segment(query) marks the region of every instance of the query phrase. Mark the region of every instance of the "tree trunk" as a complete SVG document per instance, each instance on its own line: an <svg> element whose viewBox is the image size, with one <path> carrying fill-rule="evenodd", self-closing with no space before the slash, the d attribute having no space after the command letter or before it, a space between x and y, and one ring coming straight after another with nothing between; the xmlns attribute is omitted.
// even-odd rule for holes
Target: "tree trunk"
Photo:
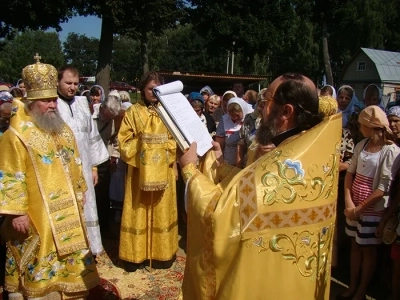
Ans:
<svg viewBox="0 0 400 300"><path fill-rule="evenodd" d="M110 73L112 56L113 44L113 40L114 22L112 18L107 16L103 14L102 19L102 24L100 40L99 45L99 56L96 75L96 83L104 88L105 95L108 95L109 90L110 78Z"/></svg>
<svg viewBox="0 0 400 300"><path fill-rule="evenodd" d="M142 32L140 37L141 47L141 53L143 68L143 74L144 74L149 71L148 52L148 41L147 32Z"/></svg>
<svg viewBox="0 0 400 300"><path fill-rule="evenodd" d="M325 70L326 78L326 83L333 86L334 84L332 70L330 61L330 57L328 47L328 37L326 20L324 18L322 21L322 38L323 58Z"/></svg>

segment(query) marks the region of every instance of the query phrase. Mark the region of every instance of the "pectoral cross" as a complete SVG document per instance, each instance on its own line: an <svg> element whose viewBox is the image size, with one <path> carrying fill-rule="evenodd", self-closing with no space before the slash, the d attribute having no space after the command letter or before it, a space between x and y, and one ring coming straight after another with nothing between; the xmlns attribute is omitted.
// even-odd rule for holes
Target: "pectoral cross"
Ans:
<svg viewBox="0 0 400 300"><path fill-rule="evenodd" d="M41 55L40 57L38 53L35 53L37 54L33 57L36 61L36 63L40 63Z"/></svg>

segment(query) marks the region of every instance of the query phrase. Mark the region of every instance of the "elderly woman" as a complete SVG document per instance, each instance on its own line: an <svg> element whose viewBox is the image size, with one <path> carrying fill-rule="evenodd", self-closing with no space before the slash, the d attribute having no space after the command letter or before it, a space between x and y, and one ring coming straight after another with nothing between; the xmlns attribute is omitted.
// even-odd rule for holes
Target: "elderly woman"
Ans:
<svg viewBox="0 0 400 300"><path fill-rule="evenodd" d="M218 125L216 133L216 141L221 145L221 149L223 153L224 159L227 162L232 165L236 165L236 155L237 145L239 141L239 130L241 129L245 116L250 113L253 112L244 100L240 98L234 97L229 100L227 104L227 114L223 115L221 122Z"/></svg>
<svg viewBox="0 0 400 300"><path fill-rule="evenodd" d="M252 143L255 138L257 130L260 124L261 120L261 106L260 104L263 100L263 94L266 90L266 87L258 93L257 98L256 106L255 110L244 118L243 125L239 132L239 141L237 146L236 161L236 167L243 168L246 164L246 155L248 148Z"/></svg>
<svg viewBox="0 0 400 300"><path fill-rule="evenodd" d="M196 92L193 92L189 94L188 99L191 105L196 113L200 118L202 122L205 126L210 134L211 136L215 135L216 127L216 125L214 120L210 114L204 111L204 101L203 97L200 93Z"/></svg>
<svg viewBox="0 0 400 300"><path fill-rule="evenodd" d="M234 97L237 97L236 93L232 91L226 91L223 95L221 99L221 107L217 108L212 114L213 117L218 127L219 122L220 122L223 115L227 113L227 104L230 99Z"/></svg>
<svg viewBox="0 0 400 300"><path fill-rule="evenodd" d="M338 109L342 114L342 127L350 130L350 134L354 141L356 143L362 140L363 136L359 129L358 118L358 114L357 110L360 103L355 95L354 89L348 85L344 85L339 88L337 95Z"/></svg>
<svg viewBox="0 0 400 300"><path fill-rule="evenodd" d="M351 86L347 85L344 85L339 88L337 95L338 108L341 113L342 111L342 127L347 127L348 123L349 120L354 111L354 105L355 105L357 101L354 90Z"/></svg>
<svg viewBox="0 0 400 300"><path fill-rule="evenodd" d="M204 102L207 104L208 101L211 96L215 94L214 93L210 87L210 86L207 85L203 87L200 91L200 93L203 97L204 98Z"/></svg>

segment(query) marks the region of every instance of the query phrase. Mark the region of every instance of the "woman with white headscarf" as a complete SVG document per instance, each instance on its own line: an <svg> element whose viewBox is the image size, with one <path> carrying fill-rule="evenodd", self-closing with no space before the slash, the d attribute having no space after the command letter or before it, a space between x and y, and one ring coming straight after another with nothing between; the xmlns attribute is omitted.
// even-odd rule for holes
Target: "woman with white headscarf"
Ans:
<svg viewBox="0 0 400 300"><path fill-rule="evenodd" d="M367 107L371 105L376 105L383 109L384 109L384 107L382 101L382 89L381 89L375 84L370 84L364 89L363 96L363 101L365 105L365 107Z"/></svg>
<svg viewBox="0 0 400 300"><path fill-rule="evenodd" d="M339 88L337 98L338 106L338 110L343 113L342 114L342 127L346 127L351 116L354 113L355 109L355 105L358 100L357 99L355 95L354 89L350 86L348 85L344 85Z"/></svg>
<svg viewBox="0 0 400 300"><path fill-rule="evenodd" d="M216 140L221 146L221 150L223 151L224 159L227 162L232 165L236 165L236 151L238 142L240 137L239 135L239 131L242 126L244 118L248 114L253 112L253 109L249 107L245 101L241 98L233 97L228 101L227 108L227 113L222 116L221 121L218 125L216 132Z"/></svg>
<svg viewBox="0 0 400 300"><path fill-rule="evenodd" d="M337 98L337 96L336 89L331 85L326 85L321 88L320 96L330 96L335 99Z"/></svg>
<svg viewBox="0 0 400 300"><path fill-rule="evenodd" d="M92 115L94 111L93 109L94 105L103 103L105 99L105 95L104 90L100 85L93 85L90 89L89 91L90 105L89 105Z"/></svg>

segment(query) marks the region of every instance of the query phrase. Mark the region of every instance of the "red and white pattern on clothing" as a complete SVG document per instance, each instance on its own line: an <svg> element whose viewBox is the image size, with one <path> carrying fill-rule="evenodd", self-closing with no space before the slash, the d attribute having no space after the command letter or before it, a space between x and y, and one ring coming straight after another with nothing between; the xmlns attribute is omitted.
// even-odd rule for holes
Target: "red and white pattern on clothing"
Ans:
<svg viewBox="0 0 400 300"><path fill-rule="evenodd" d="M357 206L362 203L367 199L369 195L371 195L373 191L372 188L374 178L372 177L368 177L358 173L356 173L356 175L352 185L352 190L351 188L353 204L354 202L355 206ZM382 216L384 211L378 211L378 212L374 210L374 206L373 205L369 207L363 212L364 217L365 216Z"/></svg>

